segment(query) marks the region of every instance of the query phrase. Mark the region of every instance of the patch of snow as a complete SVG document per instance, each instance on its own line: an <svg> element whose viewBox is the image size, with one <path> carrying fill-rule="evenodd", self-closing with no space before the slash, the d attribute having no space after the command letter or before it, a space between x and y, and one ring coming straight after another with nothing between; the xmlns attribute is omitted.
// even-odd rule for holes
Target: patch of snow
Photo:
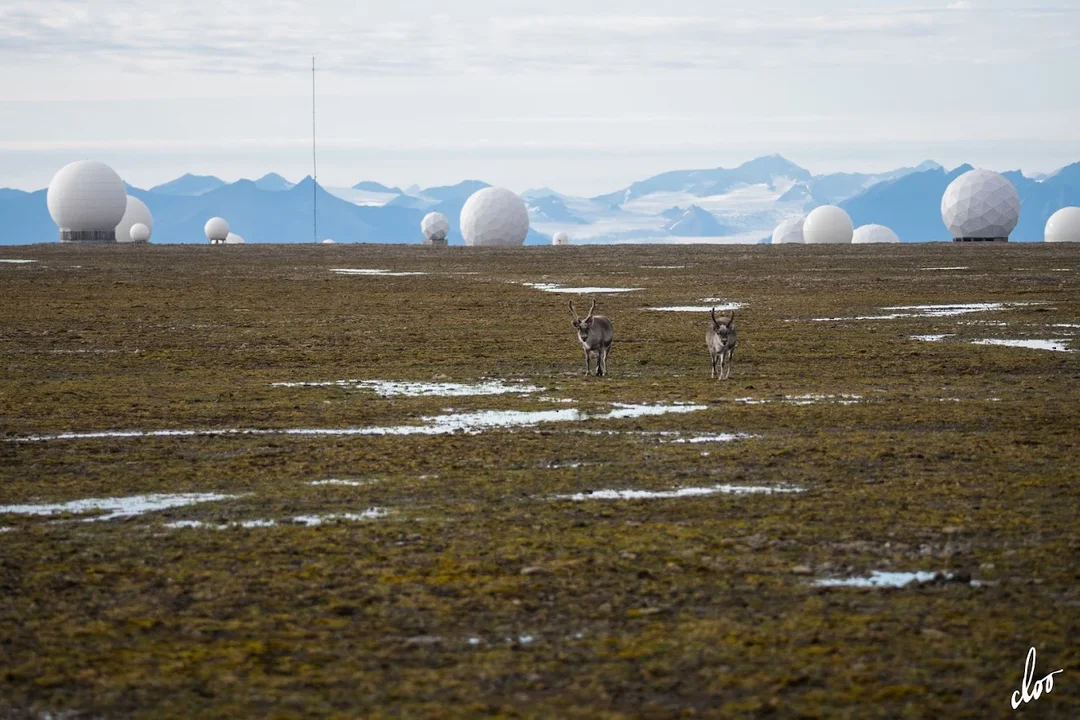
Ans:
<svg viewBox="0 0 1080 720"><path fill-rule="evenodd" d="M321 381L317 382L284 382L272 383L272 387L340 387L354 389L367 389L382 397L400 396L415 397L430 396L453 397L495 395L511 393L526 394L539 391L544 388L528 385L509 385L499 381L486 381L475 383L429 382L366 380L357 380Z"/></svg>
<svg viewBox="0 0 1080 720"><path fill-rule="evenodd" d="M707 496L717 494L755 494L794 493L803 492L803 488L789 487L747 486L725 485L706 487L696 487L680 488L668 491L622 490L607 489L583 493L554 496L550 499L557 500L583 501L590 500L629 500L652 499L671 499Z"/></svg>
<svg viewBox="0 0 1080 720"><path fill-rule="evenodd" d="M729 442L756 437L753 435L740 433L734 434L723 433L723 434L710 435L676 439L671 441L672 443L681 444L687 443L691 444L712 443Z"/></svg>
<svg viewBox="0 0 1080 720"><path fill-rule="evenodd" d="M956 334L931 334L929 335L919 335L909 336L909 339L927 342L940 342L949 337L952 337Z"/></svg>
<svg viewBox="0 0 1080 720"><path fill-rule="evenodd" d="M954 271L967 270L971 268L965 266L957 266L955 267L924 267L919 269L926 271Z"/></svg>
<svg viewBox="0 0 1080 720"><path fill-rule="evenodd" d="M624 288L602 287L565 287L557 284L545 283L522 283L526 286L546 292L570 294L606 294L632 292L641 290L643 288Z"/></svg>
<svg viewBox="0 0 1080 720"><path fill-rule="evenodd" d="M714 308L719 312L728 312L743 308L744 304L737 302L731 302L720 299L712 299L706 298L700 302L719 303L700 306L664 306L643 308L646 310L653 311L684 312L700 312L707 313Z"/></svg>
<svg viewBox="0 0 1080 720"><path fill-rule="evenodd" d="M695 412L708 409L706 405L636 405L615 403L611 411L592 415L573 408L560 410L530 411L497 410L449 414L421 418L424 424L378 427L250 429L130 431L109 431L6 438L5 442L31 442L112 438L181 437L246 435L261 436L281 435L292 436L317 436L338 437L380 435L438 435L459 432L477 434L485 430L535 426L542 423L633 418L670 414Z"/></svg>
<svg viewBox="0 0 1080 720"><path fill-rule="evenodd" d="M640 268L647 269L685 269L685 265L644 265Z"/></svg>
<svg viewBox="0 0 1080 720"><path fill-rule="evenodd" d="M1075 352L1067 346L1068 340L1042 340L1038 339L1020 340L992 339L983 339L971 341L972 344L1002 346L1063 352Z"/></svg>
<svg viewBox="0 0 1080 720"><path fill-rule="evenodd" d="M825 322L855 320L886 320L906 318L931 318L950 317L979 312L998 311L1013 307L1040 303L1020 302L1005 303L1001 302L989 302L987 303L973 303L946 305L897 306L881 308L886 311L893 311L885 315L869 315L865 316L813 318L812 322Z"/></svg>
<svg viewBox="0 0 1080 720"><path fill-rule="evenodd" d="M338 479L326 479L308 483L313 486L344 486L357 487L371 484L372 481L362 481Z"/></svg>
<svg viewBox="0 0 1080 720"><path fill-rule="evenodd" d="M821 579L815 582L816 586L831 587L885 587L900 588L914 581L921 583L931 582L937 575L933 572L887 572L873 571L869 577L858 577L835 579Z"/></svg>
<svg viewBox="0 0 1080 720"><path fill-rule="evenodd" d="M311 526L318 526L336 520L361 521L381 518L389 515L388 511L382 508L373 507L360 513L345 513L326 515L316 515L296 516L291 519L293 523Z"/></svg>
<svg viewBox="0 0 1080 720"><path fill-rule="evenodd" d="M335 269L330 269L330 272L337 274L344 275L377 276L391 276L395 277L424 275L428 274L424 272L406 271L393 271L382 269L339 268Z"/></svg>
<svg viewBox="0 0 1080 720"><path fill-rule="evenodd" d="M6 259L0 258L0 263L13 264L23 264L34 263L38 262L37 260L27 259Z"/></svg>
<svg viewBox="0 0 1080 720"><path fill-rule="evenodd" d="M238 496L219 494L156 494L117 498L88 499L52 504L0 506L0 514L7 513L29 515L52 515L64 513L84 514L96 511L104 511L108 514L86 518L85 521L101 521L124 517L137 516L151 512L187 506L194 504L232 499Z"/></svg>

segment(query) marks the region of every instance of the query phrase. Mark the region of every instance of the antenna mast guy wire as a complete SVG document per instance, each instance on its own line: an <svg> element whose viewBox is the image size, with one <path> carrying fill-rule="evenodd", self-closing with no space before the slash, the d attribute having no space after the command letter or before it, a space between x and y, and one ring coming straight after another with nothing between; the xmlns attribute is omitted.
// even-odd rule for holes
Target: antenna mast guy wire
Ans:
<svg viewBox="0 0 1080 720"><path fill-rule="evenodd" d="M317 234L317 167L316 156L315 133L315 57L313 54L312 59L312 137L313 185L313 241L318 243Z"/></svg>

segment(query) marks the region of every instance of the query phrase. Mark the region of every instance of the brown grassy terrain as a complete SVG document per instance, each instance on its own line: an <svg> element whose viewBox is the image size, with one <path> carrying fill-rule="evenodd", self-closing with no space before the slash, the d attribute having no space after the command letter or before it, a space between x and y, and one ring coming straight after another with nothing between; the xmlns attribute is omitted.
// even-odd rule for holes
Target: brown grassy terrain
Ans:
<svg viewBox="0 0 1080 720"><path fill-rule="evenodd" d="M0 506L165 493L220 493L231 498L94 523L84 515L0 515L0 717L456 717L1080 717L1080 354L972 344L977 339L1058 339L1079 349L1080 324L1080 246L931 244L890 246L646 246L490 249L358 245L78 247L60 245L5 248L0 257L37 259L28 265L0 264ZM357 435L231 434L31 440L33 436L114 431L402 427L454 412L575 410L595 417L470 433ZM616 332L608 379L587 378L563 296L527 287L523 282L634 287L641 291L598 297ZM357 386L281 387L272 383L347 379L524 383L544 388L531 393L452 397L383 397ZM710 380L704 314L645 310L661 305L704 305L704 297L737 301L740 341L730 382ZM576 502L551 496L605 489L667 490L720 484L802 488L805 492ZM893 589L824 588L814 581L876 571L942 572L936 580ZM1009 704L1030 646L1038 647L1037 677L1060 668L1053 691L1014 713ZM892 306L993 302L1017 304L955 316L854 320ZM603 420L617 404L701 404L695 412ZM385 517L304 524L290 518L360 512L383 508ZM335 275L330 268L380 268L426 275L375 277ZM678 442L722 433L749 435L730 442ZM249 520L275 520L271 527L230 526ZM939 343L910 339L926 334L951 334ZM360 485L311 485L334 477Z"/></svg>

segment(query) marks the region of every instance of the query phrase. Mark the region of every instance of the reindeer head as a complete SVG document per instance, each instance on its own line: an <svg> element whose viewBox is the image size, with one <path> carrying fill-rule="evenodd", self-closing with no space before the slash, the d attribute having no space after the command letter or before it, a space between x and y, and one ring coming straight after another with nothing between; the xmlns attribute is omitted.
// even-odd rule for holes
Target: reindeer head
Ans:
<svg viewBox="0 0 1080 720"><path fill-rule="evenodd" d="M718 320L715 314L715 308L711 308L710 313L713 330L722 338L726 339L729 333L734 327L734 311L733 309L730 316L726 321L722 320Z"/></svg>
<svg viewBox="0 0 1080 720"><path fill-rule="evenodd" d="M572 321L572 325L578 332L579 338L583 344L587 340L592 324L596 301L593 299L588 316L584 320L580 319L574 309L572 301L568 303L570 311L575 319Z"/></svg>

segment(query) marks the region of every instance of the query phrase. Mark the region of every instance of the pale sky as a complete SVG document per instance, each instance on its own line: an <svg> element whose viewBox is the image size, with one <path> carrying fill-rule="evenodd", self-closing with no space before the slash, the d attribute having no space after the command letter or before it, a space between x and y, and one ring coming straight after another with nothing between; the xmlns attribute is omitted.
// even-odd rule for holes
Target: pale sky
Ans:
<svg viewBox="0 0 1080 720"><path fill-rule="evenodd" d="M316 55L319 181L330 186L373 180L389 184L451 184L470 177L520 190L544 185L573 194L599 194L665 170L735 165L758 155L780 153L816 173L843 170L878 171L931 159L950 167L965 162L998 170L1049 171L1080 159L1080 99L1075 78L1080 58L1080 4L1072 0L987 0L927 2L852 0L682 0L673 12L652 1L395 0L377 8L350 0L197 0L168 4L143 0L3 0L0 20L0 186L41 189L62 164L89 156L110 163L129 183L146 188L189 171L233 180L276 171L295 181L311 172L311 55Z"/></svg>

